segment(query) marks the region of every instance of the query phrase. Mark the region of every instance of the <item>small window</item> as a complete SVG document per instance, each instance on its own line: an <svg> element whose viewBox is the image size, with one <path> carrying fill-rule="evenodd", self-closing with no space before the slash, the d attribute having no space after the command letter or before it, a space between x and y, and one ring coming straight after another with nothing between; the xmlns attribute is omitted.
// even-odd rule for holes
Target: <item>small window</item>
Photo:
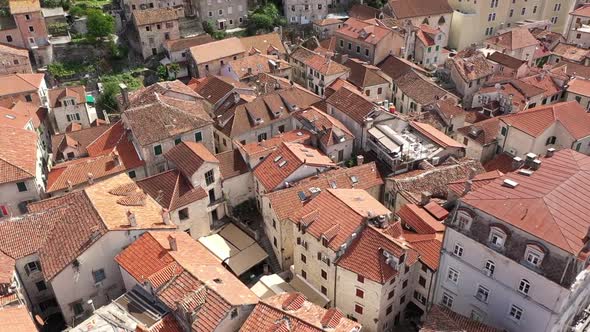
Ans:
<svg viewBox="0 0 590 332"><path fill-rule="evenodd" d="M525 279L521 279L518 289L519 292L525 295L528 295L530 288L530 283L529 281Z"/></svg>
<svg viewBox="0 0 590 332"><path fill-rule="evenodd" d="M406 280L408 279L404 280L402 285L402 289L405 289L408 285L408 280Z"/></svg>
<svg viewBox="0 0 590 332"><path fill-rule="evenodd" d="M32 97L30 94L25 96L25 100L28 102L32 102Z"/></svg>
<svg viewBox="0 0 590 332"><path fill-rule="evenodd" d="M34 32L35 31L33 26L29 26L28 28L30 32Z"/></svg>
<svg viewBox="0 0 590 332"><path fill-rule="evenodd" d="M303 254L302 253L300 257L302 262L305 263L306 263L306 256Z"/></svg>
<svg viewBox="0 0 590 332"><path fill-rule="evenodd" d="M175 145L177 145L181 143L182 141L183 140L179 137L174 140Z"/></svg>
<svg viewBox="0 0 590 332"><path fill-rule="evenodd" d="M364 276L360 275L357 275L357 282L362 283L364 283Z"/></svg>
<svg viewBox="0 0 590 332"><path fill-rule="evenodd" d="M382 94L382 89L380 86L377 91L377 92L379 95Z"/></svg>
<svg viewBox="0 0 590 332"><path fill-rule="evenodd" d="M365 51L365 56L369 56L369 49L366 48Z"/></svg>
<svg viewBox="0 0 590 332"><path fill-rule="evenodd" d="M307 279L307 274L305 270L301 270L301 276L305 279Z"/></svg>
<svg viewBox="0 0 590 332"><path fill-rule="evenodd" d="M496 227L491 227L489 238L489 242L493 247L498 248L503 248L507 237L505 232L500 229Z"/></svg>
<svg viewBox="0 0 590 332"><path fill-rule="evenodd" d="M360 298L364 298L364 291L360 289L356 289L356 296Z"/></svg>
<svg viewBox="0 0 590 332"><path fill-rule="evenodd" d="M128 174L131 179L136 178L136 173L133 169L132 171L129 171Z"/></svg>
<svg viewBox="0 0 590 332"><path fill-rule="evenodd" d="M321 277L325 280L327 280L327 272L325 270L321 270Z"/></svg>
<svg viewBox="0 0 590 332"><path fill-rule="evenodd" d="M400 300L400 305L402 305L405 301L405 295L401 297Z"/></svg>
<svg viewBox="0 0 590 332"><path fill-rule="evenodd" d="M462 257L463 253L463 248L460 244L456 243L453 252L453 254L459 257Z"/></svg>
<svg viewBox="0 0 590 332"><path fill-rule="evenodd" d="M386 315L387 315L391 314L392 310L392 305L389 305L386 310Z"/></svg>
<svg viewBox="0 0 590 332"><path fill-rule="evenodd" d="M488 276L493 276L495 269L495 265L491 260L487 260L484 266L484 273Z"/></svg>
<svg viewBox="0 0 590 332"><path fill-rule="evenodd" d="M325 295L327 295L327 288L323 286L321 286L321 290L320 288L322 294Z"/></svg>
<svg viewBox="0 0 590 332"><path fill-rule="evenodd" d="M19 192L26 192L28 190L25 182L17 182L16 184Z"/></svg>
<svg viewBox="0 0 590 332"><path fill-rule="evenodd" d="M201 132L197 132L196 134L195 132L195 141L198 142L202 141L203 139L202 134Z"/></svg>
<svg viewBox="0 0 590 332"><path fill-rule="evenodd" d="M184 208L178 211L179 219L181 221L189 219L189 212L188 208Z"/></svg>
<svg viewBox="0 0 590 332"><path fill-rule="evenodd" d="M82 302L83 301L77 301L71 304L70 305L75 316L79 316L83 314L84 312L84 308Z"/></svg>
<svg viewBox="0 0 590 332"><path fill-rule="evenodd" d="M362 316L363 312L363 307L361 305L357 304L355 304L355 310L354 308L355 313L361 314Z"/></svg>
<svg viewBox="0 0 590 332"><path fill-rule="evenodd" d="M482 302L487 303L488 301L489 296L489 292L490 292L488 288L484 286L480 285L479 284L475 297Z"/></svg>
<svg viewBox="0 0 590 332"><path fill-rule="evenodd" d="M205 177L206 183L207 186L211 185L214 181L214 172L213 170L209 170L209 171L205 173Z"/></svg>
<svg viewBox="0 0 590 332"><path fill-rule="evenodd" d="M272 227L276 230L277 229L276 224L276 220L273 219L272 222ZM269 206L270 208L270 203Z"/></svg>
<svg viewBox="0 0 590 332"><path fill-rule="evenodd" d="M552 145L556 143L556 136L552 136L548 138L547 137L546 145Z"/></svg>
<svg viewBox="0 0 590 332"><path fill-rule="evenodd" d="M13 40L12 36L8 35L6 37L7 42L12 42Z"/></svg>
<svg viewBox="0 0 590 332"><path fill-rule="evenodd" d="M452 282L456 284L458 283L459 276L459 272L456 270L452 268L449 268L447 276L447 279Z"/></svg>
<svg viewBox="0 0 590 332"><path fill-rule="evenodd" d="M454 297L447 293L443 293L442 300L441 299L441 304L449 308L452 308Z"/></svg>
<svg viewBox="0 0 590 332"><path fill-rule="evenodd" d="M394 290L391 290L388 294L388 300L394 297Z"/></svg>
<svg viewBox="0 0 590 332"><path fill-rule="evenodd" d="M162 147L161 145L157 145L155 146L154 147L154 153L157 157L157 155L161 155L162 153Z"/></svg>
<svg viewBox="0 0 590 332"><path fill-rule="evenodd" d="M267 138L267 137L266 133L263 133L259 134L257 138L259 143L260 142L261 142L266 140Z"/></svg>
<svg viewBox="0 0 590 332"><path fill-rule="evenodd" d="M38 291L41 292L47 289L46 283L42 280L40 281L35 284Z"/></svg>
<svg viewBox="0 0 590 332"><path fill-rule="evenodd" d="M472 218L470 214L465 211L458 211L456 219L457 223L458 226L460 230L465 230L469 229L471 224Z"/></svg>
<svg viewBox="0 0 590 332"><path fill-rule="evenodd" d="M419 285L423 286L421 287L426 287L426 279L424 277L420 276L419 279Z"/></svg>
<svg viewBox="0 0 590 332"><path fill-rule="evenodd" d="M233 319L235 319L238 315L238 308L234 308L231 312L230 318Z"/></svg>
<svg viewBox="0 0 590 332"><path fill-rule="evenodd" d="M509 317L514 320L519 321L521 320L523 313L523 309L515 305L512 305L509 312Z"/></svg>
<svg viewBox="0 0 590 332"><path fill-rule="evenodd" d="M106 277L104 269L100 269L98 270L92 271L93 278L95 283L97 283L102 281L107 278Z"/></svg>
<svg viewBox="0 0 590 332"><path fill-rule="evenodd" d="M534 266L539 266L541 263L543 257L543 253L536 249L530 246L527 246L527 248L525 252L525 260L530 264Z"/></svg>

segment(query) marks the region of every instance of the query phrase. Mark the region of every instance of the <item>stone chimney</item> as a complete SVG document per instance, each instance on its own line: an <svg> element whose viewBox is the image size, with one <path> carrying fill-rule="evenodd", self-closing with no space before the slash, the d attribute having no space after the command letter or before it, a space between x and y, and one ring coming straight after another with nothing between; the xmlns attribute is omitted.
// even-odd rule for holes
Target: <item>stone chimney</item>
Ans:
<svg viewBox="0 0 590 332"><path fill-rule="evenodd" d="M164 224L168 225L172 225L170 217L169 210L164 208L163 208L161 213L162 215L162 219L164 223Z"/></svg>
<svg viewBox="0 0 590 332"><path fill-rule="evenodd" d="M87 173L87 177L88 183L92 185L93 183L94 185L94 175L91 173Z"/></svg>
<svg viewBox="0 0 590 332"><path fill-rule="evenodd" d="M67 185L68 189L67 188L68 192L72 191L73 187L72 182L69 180L66 181Z"/></svg>
<svg viewBox="0 0 590 332"><path fill-rule="evenodd" d="M550 148L548 149L547 149L545 157L548 158L552 157L555 154L553 153L557 150L554 148Z"/></svg>
<svg viewBox="0 0 590 332"><path fill-rule="evenodd" d="M466 195L468 193L472 190L472 186L473 182L470 178L469 180L465 181L463 195Z"/></svg>
<svg viewBox="0 0 590 332"><path fill-rule="evenodd" d="M523 166L523 162L522 158L518 157L514 157L512 160L512 170L515 170Z"/></svg>
<svg viewBox="0 0 590 332"><path fill-rule="evenodd" d="M129 101L129 93L127 85L123 83L120 83L119 86L121 93L122 98L123 108L125 108L129 107L130 102Z"/></svg>
<svg viewBox="0 0 590 332"><path fill-rule="evenodd" d="M356 159L357 159L357 165L359 165L359 166L363 164L364 162L364 156L360 155L358 155Z"/></svg>
<svg viewBox="0 0 590 332"><path fill-rule="evenodd" d="M423 206L429 203L432 195L431 193L427 191L423 191L422 193L421 191L421 198L420 205Z"/></svg>
<svg viewBox="0 0 590 332"><path fill-rule="evenodd" d="M137 223L135 214L129 210L128 210L126 214L127 216L128 222L130 227L137 227Z"/></svg>
<svg viewBox="0 0 590 332"><path fill-rule="evenodd" d="M169 234L168 239L170 250L171 251L178 251L177 245L177 241L176 238Z"/></svg>
<svg viewBox="0 0 590 332"><path fill-rule="evenodd" d="M471 167L470 169L469 167L468 174L468 180L470 180L474 179L475 176L477 171L475 168Z"/></svg>

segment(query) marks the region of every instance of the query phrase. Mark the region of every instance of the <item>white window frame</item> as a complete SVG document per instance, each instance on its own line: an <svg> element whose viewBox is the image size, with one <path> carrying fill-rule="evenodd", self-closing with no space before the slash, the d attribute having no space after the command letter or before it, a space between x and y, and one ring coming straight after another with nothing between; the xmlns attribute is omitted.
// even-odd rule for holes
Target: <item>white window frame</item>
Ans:
<svg viewBox="0 0 590 332"><path fill-rule="evenodd" d="M480 284L477 289L476 291L475 298L484 303L488 303L490 292L491 294L490 289L485 286ZM481 297L480 295L481 293Z"/></svg>
<svg viewBox="0 0 590 332"><path fill-rule="evenodd" d="M530 282L526 279L522 278L519 283L518 290L521 294L528 296L531 286Z"/></svg>
<svg viewBox="0 0 590 332"><path fill-rule="evenodd" d="M516 322L520 322L522 319L523 314L524 316L524 310L520 307L516 305L512 304L509 309L508 313L508 317L514 321Z"/></svg>
<svg viewBox="0 0 590 332"><path fill-rule="evenodd" d="M484 273L489 277L493 276L495 271L495 264L493 261L489 260L487 260L484 265Z"/></svg>
<svg viewBox="0 0 590 332"><path fill-rule="evenodd" d="M457 256L458 257L462 257L463 255L464 249L462 245L456 242L453 251L453 255Z"/></svg>
<svg viewBox="0 0 590 332"><path fill-rule="evenodd" d="M507 234L504 231L497 227L492 226L490 230L489 238L488 240L490 244L494 247L499 248L503 248L507 238Z"/></svg>
<svg viewBox="0 0 590 332"><path fill-rule="evenodd" d="M538 249L531 245L527 245L525 252L524 258L526 262L532 266L538 267L540 266L542 262L544 257L544 253ZM529 260L529 257L537 258L537 262L534 262L534 259Z"/></svg>
<svg viewBox="0 0 590 332"><path fill-rule="evenodd" d="M449 267L447 274L447 280L455 284L458 284L459 276L460 276L460 272L455 269L451 267Z"/></svg>
<svg viewBox="0 0 590 332"><path fill-rule="evenodd" d="M454 298L453 296L445 292L444 291L441 300L441 304L446 307L450 309L452 309Z"/></svg>
<svg viewBox="0 0 590 332"><path fill-rule="evenodd" d="M469 229L472 221L472 218L470 214L464 211L458 211L457 213L456 222L459 227L461 230L465 230Z"/></svg>

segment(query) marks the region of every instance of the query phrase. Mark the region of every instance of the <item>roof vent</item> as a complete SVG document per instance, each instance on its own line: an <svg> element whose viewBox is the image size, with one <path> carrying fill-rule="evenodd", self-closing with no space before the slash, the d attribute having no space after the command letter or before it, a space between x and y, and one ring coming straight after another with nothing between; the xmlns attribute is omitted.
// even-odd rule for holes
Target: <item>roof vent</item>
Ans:
<svg viewBox="0 0 590 332"><path fill-rule="evenodd" d="M137 223L136 218L134 213L129 210L128 209L127 213L126 213L130 228L131 227L137 227Z"/></svg>
<svg viewBox="0 0 590 332"><path fill-rule="evenodd" d="M282 161L278 164L279 168L281 168L287 164L287 162L288 161L284 160Z"/></svg>
<svg viewBox="0 0 590 332"><path fill-rule="evenodd" d="M555 154L553 153L557 150L554 148L550 148L548 149L547 149L545 157L548 158L552 157Z"/></svg>
<svg viewBox="0 0 590 332"><path fill-rule="evenodd" d="M531 164L531 168L534 170L538 170L540 168L541 164L541 160L539 159L534 159Z"/></svg>
<svg viewBox="0 0 590 332"><path fill-rule="evenodd" d="M518 172L518 173L523 175L530 176L535 172L529 169L520 169Z"/></svg>
<svg viewBox="0 0 590 332"><path fill-rule="evenodd" d="M510 179L506 179L503 181L503 185L510 188L516 188L518 186L518 182L515 181Z"/></svg>
<svg viewBox="0 0 590 332"><path fill-rule="evenodd" d="M351 180L353 184L357 184L358 183L358 179L356 175L355 177L354 175L350 177Z"/></svg>

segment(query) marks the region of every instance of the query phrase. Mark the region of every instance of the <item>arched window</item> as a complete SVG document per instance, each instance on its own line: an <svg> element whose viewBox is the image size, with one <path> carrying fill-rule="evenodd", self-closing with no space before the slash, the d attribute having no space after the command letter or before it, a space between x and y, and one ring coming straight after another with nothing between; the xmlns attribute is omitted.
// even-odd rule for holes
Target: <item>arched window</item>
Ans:
<svg viewBox="0 0 590 332"><path fill-rule="evenodd" d="M461 210L457 212L456 223L461 230L467 230L471 227L472 218L470 214L467 212Z"/></svg>
<svg viewBox="0 0 590 332"><path fill-rule="evenodd" d="M538 246L533 244L529 244L526 248L524 258L527 263L535 267L537 267L541 265L543 259L545 254L542 248Z"/></svg>
<svg viewBox="0 0 590 332"><path fill-rule="evenodd" d="M528 295L530 288L530 283L529 281L525 279L521 279L518 289L519 292L525 295Z"/></svg>
<svg viewBox="0 0 590 332"><path fill-rule="evenodd" d="M505 240L506 242L507 237L506 233L501 229L497 227L492 227L490 228L489 241L490 245L494 247L499 249L504 248Z"/></svg>
<svg viewBox="0 0 590 332"><path fill-rule="evenodd" d="M491 277L494 273L495 269L495 265L493 261L489 260L485 262L484 268L484 272L487 276Z"/></svg>

